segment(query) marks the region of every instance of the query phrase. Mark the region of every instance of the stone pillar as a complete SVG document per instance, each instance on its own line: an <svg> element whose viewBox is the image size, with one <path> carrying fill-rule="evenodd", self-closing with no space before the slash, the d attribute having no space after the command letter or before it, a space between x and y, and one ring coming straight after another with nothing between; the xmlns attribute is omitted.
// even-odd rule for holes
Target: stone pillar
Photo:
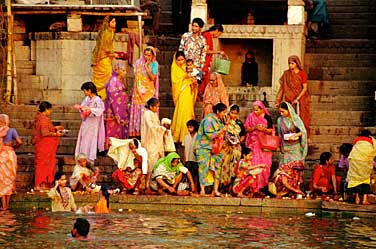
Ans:
<svg viewBox="0 0 376 249"><path fill-rule="evenodd" d="M82 32L82 20L81 15L80 15L76 13L69 13L67 16L67 31L76 32Z"/></svg>
<svg viewBox="0 0 376 249"><path fill-rule="evenodd" d="M305 23L305 15L304 4L303 0L288 0L288 14L287 12L288 25L304 25Z"/></svg>
<svg viewBox="0 0 376 249"><path fill-rule="evenodd" d="M208 15L206 0L192 0L191 11L191 13L190 24L194 18L198 17L202 19L206 24L208 16Z"/></svg>

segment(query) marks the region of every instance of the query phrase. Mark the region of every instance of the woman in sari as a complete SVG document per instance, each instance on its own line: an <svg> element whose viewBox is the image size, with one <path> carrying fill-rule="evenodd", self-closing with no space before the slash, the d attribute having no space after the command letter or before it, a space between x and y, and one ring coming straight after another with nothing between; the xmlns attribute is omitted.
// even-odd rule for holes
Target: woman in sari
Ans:
<svg viewBox="0 0 376 249"><path fill-rule="evenodd" d="M156 161L164 156L164 136L167 132L167 130L160 122L158 113L160 104L159 100L155 98L152 98L146 102L146 109L142 118L141 123L141 143L145 148L148 154L148 169L146 183L146 192L150 192L150 179L153 168Z"/></svg>
<svg viewBox="0 0 376 249"><path fill-rule="evenodd" d="M223 184L225 189L229 194L232 187L232 183L235 176L234 169L236 164L241 156L241 144L244 140L246 134L244 126L242 122L238 119L240 110L239 106L235 105L231 105L228 112L227 117L227 129L225 135L225 141L221 151L223 164L222 165L221 184Z"/></svg>
<svg viewBox="0 0 376 249"><path fill-rule="evenodd" d="M219 103L213 106L213 113L208 114L201 122L195 141L194 147L197 160L199 167L200 195L205 195L205 187L210 186L214 184L212 195L215 196L220 196L218 189L221 178L222 160L222 153L212 153L212 149L216 140L221 140L220 137L224 138L223 137L226 131L223 120L226 115L227 106L223 103Z"/></svg>
<svg viewBox="0 0 376 249"><path fill-rule="evenodd" d="M196 188L191 174L187 168L180 162L180 156L175 152L170 152L167 156L160 159L156 162L154 166L150 185L153 190L157 191L161 195L166 195L167 191L172 194L177 193L178 189L177 188L184 175L187 175L190 184L190 188L191 192L195 192Z"/></svg>
<svg viewBox="0 0 376 249"><path fill-rule="evenodd" d="M293 55L288 58L289 69L284 72L280 79L280 87L277 95L276 102L277 107L282 100L289 103L293 106L305 125L306 130L309 138L310 130L310 95L308 89L307 76L301 64L300 60L297 56Z"/></svg>
<svg viewBox="0 0 376 249"><path fill-rule="evenodd" d="M270 174L270 170L272 163L272 152L263 150L259 141L259 135L263 133L266 134L271 134L273 130L273 124L272 119L269 112L261 101L255 101L253 104L253 111L248 116L244 125L247 132L246 141L246 146L251 149L253 153L252 160L252 165L263 164L266 166L264 170L258 176L257 180L254 187L256 193L261 194L260 189L264 188L268 183Z"/></svg>
<svg viewBox="0 0 376 249"><path fill-rule="evenodd" d="M197 81L186 72L186 69L184 53L183 51L178 51L175 55L171 67L172 94L175 107L171 128L173 137L175 143L179 143L183 142L186 134L188 134L188 130L186 124L190 120L195 118L194 107L197 89Z"/></svg>
<svg viewBox="0 0 376 249"><path fill-rule="evenodd" d="M105 133L103 116L104 108L104 104L100 97L97 94L97 90L95 85L91 82L87 82L81 85L81 89L84 93L85 97L81 104L76 106L81 113L81 118L82 120L78 136L75 152L76 156L80 153L86 154L89 160L93 165L97 155L97 149L99 152L104 151Z"/></svg>
<svg viewBox="0 0 376 249"><path fill-rule="evenodd" d="M211 65L213 54L219 54L224 55L224 51L214 50L214 45L213 38L217 38L223 33L224 29L222 25L220 24L216 24L212 26L207 30L201 34L205 37L207 47L205 59L205 63L202 72L203 70L203 79L199 87L198 96L202 97L205 91L205 89L209 82L210 76Z"/></svg>
<svg viewBox="0 0 376 249"><path fill-rule="evenodd" d="M106 93L107 97L104 103L105 105L105 110L104 114L106 138L105 141L105 148L107 151L110 146L109 141L110 136L115 138L124 139L128 137L128 131L127 129L129 121L128 118L128 96L126 92L125 80L125 76L126 72L124 67L123 69L119 64L116 64L113 72L112 76L106 85Z"/></svg>
<svg viewBox="0 0 376 249"><path fill-rule="evenodd" d="M16 186L17 162L17 157L14 150L12 146L8 146L3 143L3 139L6 135L9 129L7 122L7 115L3 114L0 117L0 195L2 206L0 210L5 210L9 209L9 204L11 195L15 192Z"/></svg>
<svg viewBox="0 0 376 249"><path fill-rule="evenodd" d="M154 47L148 46L144 51L142 56L135 62L134 67L135 81L134 81L130 111L129 136L132 137L141 137L141 118L145 110L145 105L148 100L153 97L158 99L159 89L159 66L156 60L156 51Z"/></svg>
<svg viewBox="0 0 376 249"><path fill-rule="evenodd" d="M229 100L225 86L224 86L222 78L220 74L216 73L211 73L209 83L206 88L203 97L203 117L204 117L208 114L213 112L213 106L214 106L219 103L224 103L227 107L229 104Z"/></svg>
<svg viewBox="0 0 376 249"><path fill-rule="evenodd" d="M287 102L282 102L279 107L281 117L278 118L278 132L281 138L281 152L279 160L279 166L273 176L272 182L274 183L273 187L269 187L269 191L279 198L288 194L294 198L298 194L305 195L300 188L300 184L302 183L302 172L304 168L304 164L308 149L307 140L307 135L305 127L302 121L295 111L291 104Z"/></svg>
<svg viewBox="0 0 376 249"><path fill-rule="evenodd" d="M33 134L32 143L34 144L35 154L35 174L34 178L35 184L35 190L42 190L53 186L53 182L56 168L56 154L58 146L59 141L59 137L63 135L62 130L65 128L61 126L54 126L49 118L52 112L52 105L46 101L42 101L39 106L39 110L35 118L33 130Z"/></svg>
<svg viewBox="0 0 376 249"><path fill-rule="evenodd" d="M355 203L360 205L360 201L364 205L370 204L367 198L370 193L370 178L373 171L375 167L374 161L373 161L376 155L376 139L371 136L371 132L368 130L363 130L360 135L360 136L355 139L353 147L349 155L349 170L347 174L347 178L348 182L347 190L350 194L355 193ZM363 197L361 201L361 194Z"/></svg>
<svg viewBox="0 0 376 249"><path fill-rule="evenodd" d="M72 175L70 178L70 186L73 191L84 190L90 190L89 185L91 183L95 184L97 179L99 178L99 168L97 167L96 166L95 171L90 164L86 155L82 153L81 153L76 156L76 164L74 167Z"/></svg>
<svg viewBox="0 0 376 249"><path fill-rule="evenodd" d="M92 56L92 63L91 61L93 72L93 82L97 88L98 94L103 100L106 99L105 85L111 77L112 71L112 60L118 56L114 51L114 33L116 29L116 20L114 17L106 16L104 19L102 26L97 36L96 45L93 51Z"/></svg>

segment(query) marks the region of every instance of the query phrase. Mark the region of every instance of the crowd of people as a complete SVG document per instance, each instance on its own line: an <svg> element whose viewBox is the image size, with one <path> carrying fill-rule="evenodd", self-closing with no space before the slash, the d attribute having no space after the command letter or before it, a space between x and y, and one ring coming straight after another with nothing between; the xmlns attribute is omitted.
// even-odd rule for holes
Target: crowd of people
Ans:
<svg viewBox="0 0 376 249"><path fill-rule="evenodd" d="M289 56L288 68L281 77L276 103L280 115L274 124L268 109L262 101L255 101L244 123L239 118L240 107L235 104L230 105L222 77L211 63L213 54L225 54L214 49L212 39L220 36L224 28L218 23L205 32L200 33L204 23L199 17L192 20L192 30L182 36L178 51L174 55L171 67L171 85L173 101L175 108L172 120L159 118L159 68L156 49L150 46L144 49L142 55L133 65L135 78L129 100L126 90L125 69L112 59L118 56L113 50L113 35L116 25L115 17L106 17L93 54L93 82L84 82L81 87L85 97L82 103L74 106L79 112L82 120L75 151L76 164L67 186L67 176L61 172L56 172L56 153L60 137L66 133L62 125L54 125L50 119L52 104L46 101L40 103L33 130L33 142L35 150L35 190L49 190L48 195L52 201L52 211L67 211L109 213L109 195L115 191L97 184L100 174L99 169L93 167L98 152L105 152L117 163L118 169L112 174L114 187L125 193L142 194L216 196L261 197L272 195L277 197L304 198L310 190L310 197L334 198L346 187L347 192L355 194L355 203L369 204L367 196L370 192L370 177L374 166L372 161L376 155L376 142L367 129L356 139L353 146L345 144L341 147L340 167L344 170L347 177L345 182L335 175L333 155L329 152L322 152L319 164L315 167L309 189L303 189L302 175L310 141L310 98L307 85L307 77L297 56ZM13 148L22 144L17 132L9 127L9 118L5 115L0 115L1 158L6 166L0 168L2 208L8 209L10 196L15 190L15 178L17 166L17 159ZM100 193L100 201L94 206L76 207L72 191L86 191ZM246 76L242 80L244 85L257 85L258 76L251 73L258 70L252 53L247 53L242 70ZM195 105L197 100L202 102L201 122L195 120ZM279 151L279 166L272 172L272 151ZM265 146L265 140L278 141L277 146ZM179 155L179 148L184 148L184 156ZM246 74L247 67L252 69Z"/></svg>

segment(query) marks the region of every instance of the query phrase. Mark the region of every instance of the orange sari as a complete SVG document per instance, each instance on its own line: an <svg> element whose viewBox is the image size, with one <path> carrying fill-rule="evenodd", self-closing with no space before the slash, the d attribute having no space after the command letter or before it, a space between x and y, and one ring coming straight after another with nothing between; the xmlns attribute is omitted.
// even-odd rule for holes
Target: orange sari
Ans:
<svg viewBox="0 0 376 249"><path fill-rule="evenodd" d="M59 141L59 137L45 136L42 135L51 132L55 132L55 129L50 119L46 116L40 113L36 115L33 131L33 137L32 141L34 145L35 153L35 186L37 187L42 183L53 184L54 176L56 169L56 154L58 146Z"/></svg>

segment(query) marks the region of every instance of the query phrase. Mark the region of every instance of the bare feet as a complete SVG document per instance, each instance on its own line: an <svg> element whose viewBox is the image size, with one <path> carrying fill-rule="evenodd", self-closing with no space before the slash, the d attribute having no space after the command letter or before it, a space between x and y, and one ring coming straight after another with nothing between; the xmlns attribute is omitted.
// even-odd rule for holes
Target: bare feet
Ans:
<svg viewBox="0 0 376 249"><path fill-rule="evenodd" d="M355 204L359 205L360 203L360 199L359 194L356 194L355 203Z"/></svg>

